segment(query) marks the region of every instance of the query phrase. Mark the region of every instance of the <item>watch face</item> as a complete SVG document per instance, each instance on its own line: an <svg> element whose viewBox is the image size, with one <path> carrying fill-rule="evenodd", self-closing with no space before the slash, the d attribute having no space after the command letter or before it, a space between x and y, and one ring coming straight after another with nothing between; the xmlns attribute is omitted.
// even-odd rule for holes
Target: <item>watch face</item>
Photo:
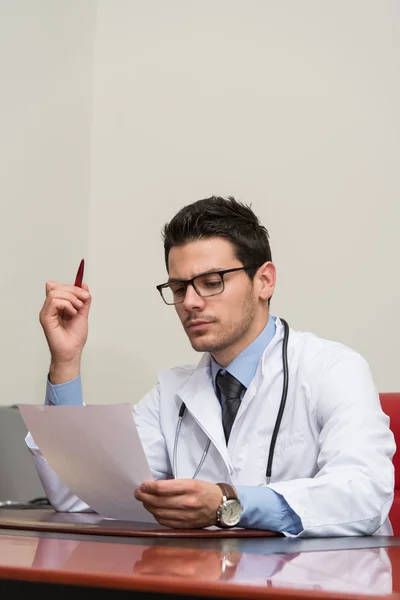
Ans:
<svg viewBox="0 0 400 600"><path fill-rule="evenodd" d="M227 500L225 504L221 508L221 520L225 526L234 526L238 524L243 509L239 501L234 499L230 499L232 500Z"/></svg>

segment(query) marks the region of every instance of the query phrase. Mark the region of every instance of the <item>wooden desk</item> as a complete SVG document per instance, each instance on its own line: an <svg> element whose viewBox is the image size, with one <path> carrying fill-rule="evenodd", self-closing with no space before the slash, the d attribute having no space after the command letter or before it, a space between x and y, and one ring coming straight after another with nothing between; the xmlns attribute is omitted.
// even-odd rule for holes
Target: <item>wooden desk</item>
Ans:
<svg viewBox="0 0 400 600"><path fill-rule="evenodd" d="M37 590L42 600L52 599L67 590L78 600L109 598L113 600L134 594L136 598L232 598L248 598L253 599L282 597L292 600L308 597L319 598L384 598L400 600L400 538L341 538L296 540L279 537L238 538L228 537L188 538L136 537L29 531L21 529L8 530L4 528L0 530L0 598L9 598L11 594L22 593L25 599Z"/></svg>

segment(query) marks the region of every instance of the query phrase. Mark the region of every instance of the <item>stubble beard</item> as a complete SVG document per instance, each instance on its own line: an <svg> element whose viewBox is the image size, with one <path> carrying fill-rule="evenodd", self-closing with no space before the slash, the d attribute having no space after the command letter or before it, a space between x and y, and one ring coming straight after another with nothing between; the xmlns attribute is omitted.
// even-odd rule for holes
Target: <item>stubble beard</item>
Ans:
<svg viewBox="0 0 400 600"><path fill-rule="evenodd" d="M233 321L225 325L222 331L212 340L207 340L207 331L190 340L193 349L198 352L207 352L213 354L223 351L234 344L246 334L254 320L256 312L256 306L250 289L243 303L240 320Z"/></svg>

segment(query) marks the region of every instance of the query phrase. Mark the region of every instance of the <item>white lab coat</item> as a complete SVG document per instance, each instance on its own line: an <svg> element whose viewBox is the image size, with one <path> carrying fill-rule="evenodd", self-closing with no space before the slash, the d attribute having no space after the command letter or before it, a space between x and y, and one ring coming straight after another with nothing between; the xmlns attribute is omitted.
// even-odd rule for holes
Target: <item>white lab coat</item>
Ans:
<svg viewBox="0 0 400 600"><path fill-rule="evenodd" d="M270 487L283 496L302 521L303 529L299 536L335 536L380 534L389 535L393 532L387 518L393 499L394 471L391 459L395 450L394 438L389 428L389 418L383 413L368 365L358 353L338 343L319 338L313 334L291 331L288 345L289 385L286 405L275 449ZM283 378L282 359L283 325L277 318L275 335L262 356L255 375L243 398L226 447L221 418L221 409L212 385L209 366L210 357L206 353L196 367L179 367L161 372L156 387L134 407L135 420L154 478L191 478L200 462L207 440L211 440L209 451L198 477L202 480L252 486L264 485L269 446L281 398ZM56 509L62 511L84 510L89 508L63 485L47 463L29 435L26 442L33 453L38 472L49 500ZM177 473L172 473L173 453L179 409L183 401L187 408L180 431L177 456Z"/></svg>

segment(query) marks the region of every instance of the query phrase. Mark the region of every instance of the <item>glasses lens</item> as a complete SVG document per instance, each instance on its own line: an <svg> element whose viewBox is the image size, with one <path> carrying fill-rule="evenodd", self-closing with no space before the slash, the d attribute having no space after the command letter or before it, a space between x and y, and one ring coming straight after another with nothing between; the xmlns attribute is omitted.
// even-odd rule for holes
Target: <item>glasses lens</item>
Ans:
<svg viewBox="0 0 400 600"><path fill-rule="evenodd" d="M222 293L224 287L221 275L217 273L208 274L199 276L194 279L194 285L200 296L205 297ZM172 282L166 286L161 288L162 295L164 300L167 304L173 304L182 303L185 299L187 286L183 283L178 281L179 282Z"/></svg>
<svg viewBox="0 0 400 600"><path fill-rule="evenodd" d="M200 295L205 297L208 296L215 295L223 291L223 281L221 276L217 273L210 274L202 275L194 279L194 284L198 291Z"/></svg>
<svg viewBox="0 0 400 600"><path fill-rule="evenodd" d="M176 282L170 284L162 289L162 294L164 299L166 303L171 304L179 303L183 301L185 297L185 286L180 282Z"/></svg>

